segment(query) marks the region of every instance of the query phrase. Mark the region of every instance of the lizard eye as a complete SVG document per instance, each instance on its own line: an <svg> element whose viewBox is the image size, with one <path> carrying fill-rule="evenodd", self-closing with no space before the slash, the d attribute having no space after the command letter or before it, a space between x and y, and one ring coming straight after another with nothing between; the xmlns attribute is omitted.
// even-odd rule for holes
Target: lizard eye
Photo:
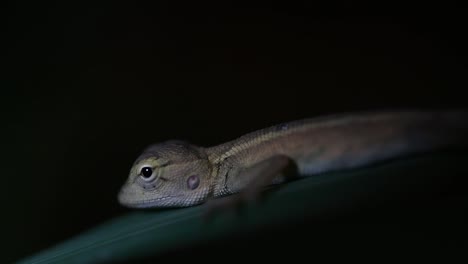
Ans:
<svg viewBox="0 0 468 264"><path fill-rule="evenodd" d="M153 174L153 171L151 167L143 167L140 172L140 176L144 179L143 180L147 181L151 181L153 177L152 178Z"/></svg>

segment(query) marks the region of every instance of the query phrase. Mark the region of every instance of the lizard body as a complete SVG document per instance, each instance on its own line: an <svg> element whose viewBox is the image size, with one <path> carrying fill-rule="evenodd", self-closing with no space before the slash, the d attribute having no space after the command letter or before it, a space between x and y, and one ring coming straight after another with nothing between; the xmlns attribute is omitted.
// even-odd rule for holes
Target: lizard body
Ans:
<svg viewBox="0 0 468 264"><path fill-rule="evenodd" d="M217 146L206 148L197 146L181 141L168 141L149 146L136 160L131 168L129 177L119 193L119 202L124 206L136 208L161 207L184 207L203 203L210 197L218 197L240 192L250 187L279 183L287 180L287 168L293 168L295 176L304 177L330 171L350 169L410 154L452 147L468 147L468 116L466 112L454 111L425 112L420 111L390 111L386 112L352 113L300 120L281 124L249 133L236 139Z"/></svg>

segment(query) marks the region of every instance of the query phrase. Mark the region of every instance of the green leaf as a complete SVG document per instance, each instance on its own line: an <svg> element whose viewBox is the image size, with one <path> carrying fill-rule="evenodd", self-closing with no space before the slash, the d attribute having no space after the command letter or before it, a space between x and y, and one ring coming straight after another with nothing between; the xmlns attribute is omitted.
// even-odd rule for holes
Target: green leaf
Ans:
<svg viewBox="0 0 468 264"><path fill-rule="evenodd" d="M178 249L185 248L215 241L225 241L240 233L255 232L269 227L276 228L292 225L307 216L317 221L331 219L339 219L340 215L352 214L364 208L377 208L389 202L410 196L414 197L449 190L460 173L466 176L468 155L441 153L396 160L361 169L343 172L328 173L298 180L268 190L264 198L259 202L245 205L239 215L236 211L225 211L206 222L202 217L205 205L179 209L141 211L131 210L126 214L106 222L42 252L24 259L19 263L95 263L125 261L160 256L174 252Z"/></svg>

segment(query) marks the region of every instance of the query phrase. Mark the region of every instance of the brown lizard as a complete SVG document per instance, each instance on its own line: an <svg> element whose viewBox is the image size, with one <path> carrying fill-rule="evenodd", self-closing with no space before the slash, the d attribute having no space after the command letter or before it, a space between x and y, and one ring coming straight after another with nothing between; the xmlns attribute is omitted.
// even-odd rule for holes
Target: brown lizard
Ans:
<svg viewBox="0 0 468 264"><path fill-rule="evenodd" d="M247 193L255 192L265 186L285 182L289 174L301 177L309 176L325 172L350 169L369 165L373 163L407 155L452 147L468 147L468 112L458 111L382 111L380 112L360 112L326 116L284 123L247 134L227 143L208 148L196 146L182 141L169 141L149 146L134 162L129 175L118 196L118 200L122 205L133 208L172 207L185 207L204 203L208 198L225 196L243 191Z"/></svg>

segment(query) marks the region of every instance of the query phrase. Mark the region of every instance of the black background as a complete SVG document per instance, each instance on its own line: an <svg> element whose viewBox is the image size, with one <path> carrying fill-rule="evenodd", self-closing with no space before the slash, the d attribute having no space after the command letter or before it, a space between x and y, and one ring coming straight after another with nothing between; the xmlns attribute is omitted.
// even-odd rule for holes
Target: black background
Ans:
<svg viewBox="0 0 468 264"><path fill-rule="evenodd" d="M217 144L253 130L284 121L343 111L405 107L430 108L465 107L467 51L465 10L458 6L420 5L366 6L351 2L320 5L314 1L273 3L233 2L211 3L163 1L150 5L116 2L83 4L38 2L33 5L17 1L4 8L7 27L3 35L4 50L1 105L2 109L2 165L3 239L10 249L2 255L8 260L17 259L52 245L126 211L116 203L116 194L136 156L147 144L175 138L206 146Z"/></svg>

